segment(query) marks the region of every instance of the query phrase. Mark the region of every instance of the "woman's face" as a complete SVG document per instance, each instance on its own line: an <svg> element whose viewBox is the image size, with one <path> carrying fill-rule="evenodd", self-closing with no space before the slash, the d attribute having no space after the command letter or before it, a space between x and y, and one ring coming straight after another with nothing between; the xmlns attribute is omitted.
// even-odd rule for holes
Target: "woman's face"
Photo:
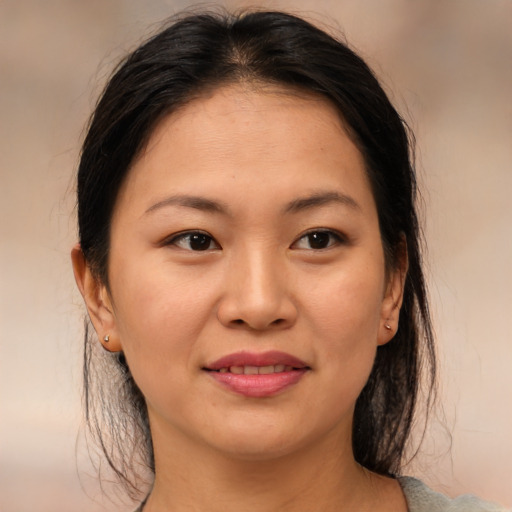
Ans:
<svg viewBox="0 0 512 512"><path fill-rule="evenodd" d="M400 272L386 272L376 207L364 169L363 157L347 135L334 107L321 98L290 93L283 90L230 86L190 103L161 122L130 171L118 197L112 221L109 266L110 295L101 288L100 314L92 316L100 336L110 333L110 346L123 349L135 380L146 398L153 435L243 458L264 458L288 453L335 438L349 444L354 404L371 371L377 346L390 340L396 327L402 282Z"/></svg>

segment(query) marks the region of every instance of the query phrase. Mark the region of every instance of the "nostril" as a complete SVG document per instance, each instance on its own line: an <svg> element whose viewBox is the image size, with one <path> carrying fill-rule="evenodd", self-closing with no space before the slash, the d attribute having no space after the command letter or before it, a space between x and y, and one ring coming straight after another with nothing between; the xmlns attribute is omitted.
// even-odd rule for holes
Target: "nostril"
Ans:
<svg viewBox="0 0 512 512"><path fill-rule="evenodd" d="M286 322L286 320L282 318L279 318L267 324L267 327L274 326L279 326ZM242 319L236 319L231 322L232 325L243 326L241 325L246 325L251 326L247 322Z"/></svg>

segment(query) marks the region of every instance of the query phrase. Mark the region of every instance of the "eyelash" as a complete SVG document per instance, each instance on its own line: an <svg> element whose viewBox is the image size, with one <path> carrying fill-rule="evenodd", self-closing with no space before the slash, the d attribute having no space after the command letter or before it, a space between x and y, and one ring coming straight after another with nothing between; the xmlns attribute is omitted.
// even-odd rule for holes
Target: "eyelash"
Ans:
<svg viewBox="0 0 512 512"><path fill-rule="evenodd" d="M338 245L345 244L347 241L346 237L340 233L329 229L314 229L307 232L302 235L292 244L292 248L308 250L320 251L325 250ZM318 248L311 247L311 237L317 236L317 242L324 242L326 239L321 237L327 236L328 245L324 247L316 247ZM308 240L310 247L306 248L302 247L298 247L298 244L303 240Z"/></svg>
<svg viewBox="0 0 512 512"><path fill-rule="evenodd" d="M207 233L202 231L187 231L189 232L184 232L174 235L170 238L164 241L163 245L173 245L177 247L185 250L189 250L193 252L204 252L208 250L217 249L221 249L220 245L216 242L214 238ZM191 245L194 242L193 237L196 237L196 242L202 243L207 242L204 247L193 249ZM188 240L188 247L183 247L178 243ZM215 247L211 247L212 243Z"/></svg>
<svg viewBox="0 0 512 512"><path fill-rule="evenodd" d="M291 246L292 249L320 251L325 250L330 248L347 242L346 237L340 233L329 229L313 229L300 236ZM200 231L189 231L177 234L164 241L163 245L173 245L179 248L195 252L203 252L214 249L214 250L221 249L221 246L215 240L215 239L206 232ZM298 247L302 240L307 240L309 247ZM312 247L315 242L321 245L327 242L325 247ZM182 241L186 241L186 246L179 245ZM191 245L195 243L199 244L195 248ZM315 241L312 237L316 237Z"/></svg>

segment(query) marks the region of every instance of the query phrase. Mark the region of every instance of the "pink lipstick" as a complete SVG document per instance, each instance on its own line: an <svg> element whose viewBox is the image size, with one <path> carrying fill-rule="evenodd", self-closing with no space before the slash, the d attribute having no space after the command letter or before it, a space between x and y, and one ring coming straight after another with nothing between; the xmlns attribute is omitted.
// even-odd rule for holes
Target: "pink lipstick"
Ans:
<svg viewBox="0 0 512 512"><path fill-rule="evenodd" d="M238 352L221 358L207 365L204 369L218 382L232 391L245 396L259 398L272 396L289 387L299 382L304 375L311 368L302 361L295 357L285 353L276 351L271 351L263 353Z"/></svg>

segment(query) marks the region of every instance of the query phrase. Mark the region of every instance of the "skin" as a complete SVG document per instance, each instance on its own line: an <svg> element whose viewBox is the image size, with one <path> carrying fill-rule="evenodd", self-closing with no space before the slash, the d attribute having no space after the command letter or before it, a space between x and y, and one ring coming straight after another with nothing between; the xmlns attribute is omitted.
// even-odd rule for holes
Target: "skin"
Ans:
<svg viewBox="0 0 512 512"><path fill-rule="evenodd" d="M144 511L150 512L202 510L273 511L407 510L398 482L371 474L355 463L350 445L354 404L370 373L377 347L390 341L396 331L406 268L386 269L375 204L365 172L362 155L347 134L335 108L324 99L274 88L235 85L218 89L164 119L154 131L144 151L134 163L116 201L112 222L108 288L91 274L78 245L73 251L74 273L100 340L109 334L108 350L123 350L135 380L146 397L155 453L156 470L155 485ZM306 362L310 369L298 383L268 398L247 398L221 386L203 368L221 357L242 350L260 353L271 349L286 352ZM188 231L206 233L207 250L192 250ZM327 232L320 247L313 247L308 232ZM206 199L211 202L183 200L183 196Z"/></svg>

